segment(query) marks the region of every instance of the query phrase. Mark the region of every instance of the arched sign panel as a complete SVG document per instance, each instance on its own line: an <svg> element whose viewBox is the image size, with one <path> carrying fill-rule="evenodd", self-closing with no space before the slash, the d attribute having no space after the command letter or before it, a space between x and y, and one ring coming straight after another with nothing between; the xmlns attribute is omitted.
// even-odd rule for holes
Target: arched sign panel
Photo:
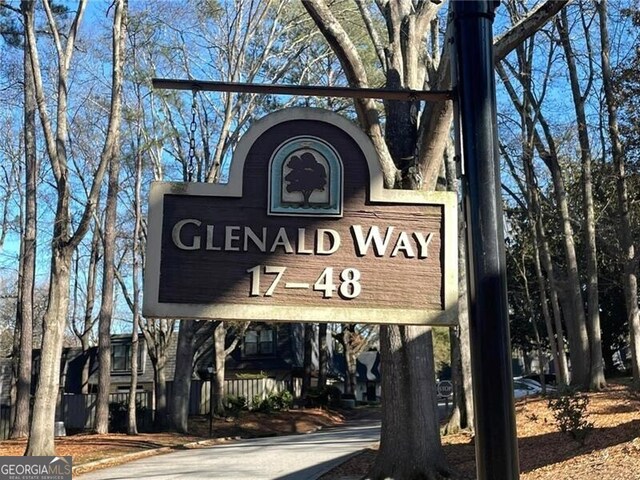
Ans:
<svg viewBox="0 0 640 480"><path fill-rule="evenodd" d="M456 198L454 193L384 190L378 159L368 138L354 124L336 114L324 110L295 108L276 112L255 123L244 136L235 151L228 184L180 183L154 183L151 190L144 292L143 314L147 317L213 319L450 325L457 321L457 231Z"/></svg>

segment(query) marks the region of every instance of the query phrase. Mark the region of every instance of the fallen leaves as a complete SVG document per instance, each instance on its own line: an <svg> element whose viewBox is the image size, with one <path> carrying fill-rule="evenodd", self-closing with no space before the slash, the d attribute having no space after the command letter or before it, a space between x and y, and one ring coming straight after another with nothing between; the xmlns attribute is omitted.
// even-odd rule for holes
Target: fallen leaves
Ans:
<svg viewBox="0 0 640 480"><path fill-rule="evenodd" d="M595 477L599 480L640 480L640 397L623 384L611 384L606 391L589 393L590 401L587 411L587 419L594 423L594 428L582 446L568 435L558 431L552 414L544 398L528 398L516 402L516 414L521 480L581 480ZM475 479L475 452L473 440L468 434L462 433L442 438L445 454L452 469L464 480ZM375 450L369 450L321 478L331 480L341 478L363 478L375 458Z"/></svg>

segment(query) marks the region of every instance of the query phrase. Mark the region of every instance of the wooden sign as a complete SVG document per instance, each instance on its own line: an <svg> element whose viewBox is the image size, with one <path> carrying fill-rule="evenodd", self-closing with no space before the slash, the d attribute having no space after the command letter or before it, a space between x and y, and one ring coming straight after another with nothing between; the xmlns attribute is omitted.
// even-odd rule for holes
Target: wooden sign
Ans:
<svg viewBox="0 0 640 480"><path fill-rule="evenodd" d="M215 319L449 325L457 322L457 222L455 193L445 192L425 192L384 189L377 155L367 136L344 117L324 110L295 108L276 112L255 123L244 136L235 150L228 184L182 183L154 183L151 187L143 312L146 317Z"/></svg>

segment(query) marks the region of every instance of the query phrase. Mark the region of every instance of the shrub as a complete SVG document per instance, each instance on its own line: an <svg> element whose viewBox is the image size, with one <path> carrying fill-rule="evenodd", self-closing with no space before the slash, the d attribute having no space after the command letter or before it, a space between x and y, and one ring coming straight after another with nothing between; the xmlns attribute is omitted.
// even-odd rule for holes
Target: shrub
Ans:
<svg viewBox="0 0 640 480"><path fill-rule="evenodd" d="M247 410L248 406L246 397L242 396L238 396L228 395L225 400L225 404L228 409L233 415L237 416L241 410Z"/></svg>
<svg viewBox="0 0 640 480"><path fill-rule="evenodd" d="M587 437L593 428L593 423L586 420L587 409L589 402L589 398L586 394L581 393L574 389L565 389L549 399L548 404L556 421L557 426L563 433L567 433L575 440L579 442L583 445Z"/></svg>
<svg viewBox="0 0 640 480"><path fill-rule="evenodd" d="M117 432L121 433L126 432L128 416L128 408L126 402L109 402L109 432Z"/></svg>
<svg viewBox="0 0 640 480"><path fill-rule="evenodd" d="M330 407L339 407L341 398L343 398L341 390L337 387L332 385L329 385L322 388L317 387L313 387L309 389L304 399L303 405L307 407L319 407L323 408Z"/></svg>
<svg viewBox="0 0 640 480"><path fill-rule="evenodd" d="M287 410L293 405L293 395L288 391L283 389L283 391L272 393L263 399L260 395L256 395L253 400L253 410L261 412L268 413L275 411Z"/></svg>
<svg viewBox="0 0 640 480"><path fill-rule="evenodd" d="M109 431L116 433L126 433L128 425L128 403L124 401L118 402L109 402ZM146 407L142 406L140 402L136 402L136 422L139 431L145 429L150 425L149 416L150 410Z"/></svg>

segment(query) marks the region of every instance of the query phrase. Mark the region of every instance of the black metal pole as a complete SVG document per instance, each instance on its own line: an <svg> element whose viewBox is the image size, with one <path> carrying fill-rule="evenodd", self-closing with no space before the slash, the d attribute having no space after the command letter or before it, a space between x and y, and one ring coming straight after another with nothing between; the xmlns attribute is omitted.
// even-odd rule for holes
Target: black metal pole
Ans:
<svg viewBox="0 0 640 480"><path fill-rule="evenodd" d="M469 310L476 427L475 445L478 480L511 480L519 478L519 468L514 406L506 281L506 265L504 245L496 116L496 99L493 57L493 26L494 10L500 2L485 0L470 1L453 0L451 4L455 29L455 52L454 67L457 86L457 102L460 124L464 171L464 192L468 250L467 262L469 285Z"/></svg>
<svg viewBox="0 0 640 480"><path fill-rule="evenodd" d="M209 405L209 438L211 438L213 434L213 373L210 380Z"/></svg>

